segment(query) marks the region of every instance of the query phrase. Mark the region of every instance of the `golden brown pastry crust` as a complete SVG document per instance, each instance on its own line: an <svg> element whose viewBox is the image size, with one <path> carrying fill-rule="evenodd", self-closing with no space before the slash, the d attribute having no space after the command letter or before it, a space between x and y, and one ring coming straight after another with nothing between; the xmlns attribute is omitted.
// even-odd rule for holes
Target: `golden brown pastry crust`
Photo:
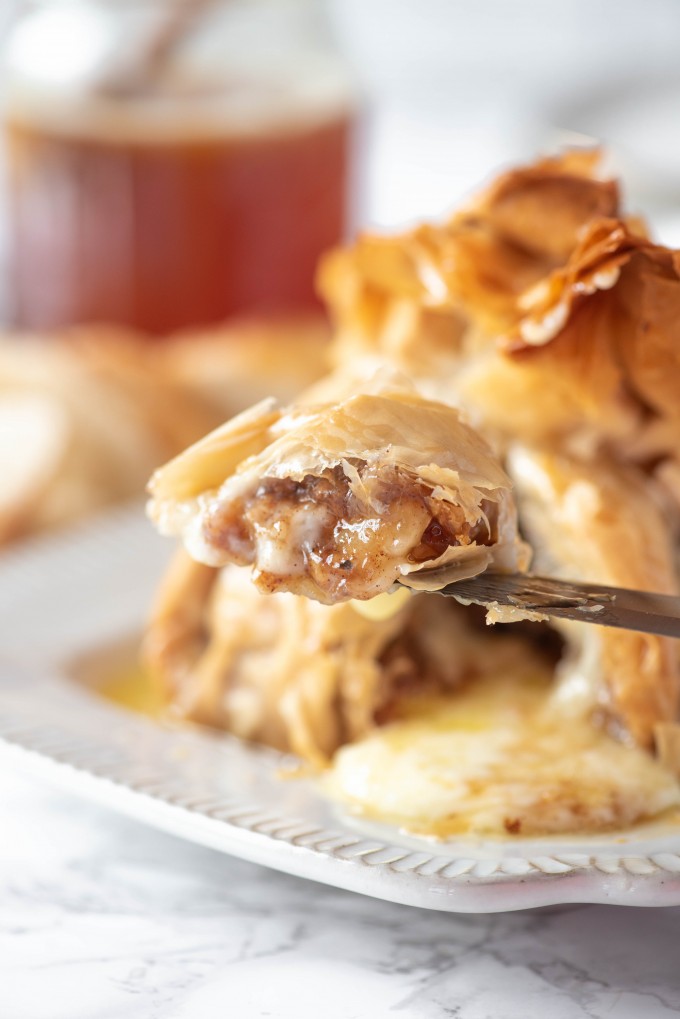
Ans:
<svg viewBox="0 0 680 1019"><path fill-rule="evenodd" d="M423 225L405 234L393 236L362 235L352 248L333 251L320 261L319 288L327 302L337 328L334 346L335 364L344 363L362 353L377 353L387 357L405 356L419 375L416 361L444 351L459 356L468 353L470 339L466 332L471 323L490 339L513 328L521 312L517 304L522 294L568 260L583 228L596 217L617 216L619 208L617 183L598 177L601 155L598 150L568 152L503 174L468 205L442 225Z"/></svg>
<svg viewBox="0 0 680 1019"><path fill-rule="evenodd" d="M470 417L502 450L520 439L557 463L560 456L584 482L599 471L622 515L605 526L599 515L581 546L581 560L567 559L565 573L601 581L678 592L673 566L680 497L680 299L679 254L649 241L643 224L622 214L616 184L598 177L598 152L574 152L504 174L467 207L441 226L426 226L396 238L362 238L354 249L329 256L320 277L339 326L336 360L344 365L360 351L382 356L414 375L424 390L463 405ZM675 657L669 642L632 634L603 633L600 655L602 699L628 732L647 746L655 723L676 717L679 679ZM614 536L624 535L637 552L635 576L627 574ZM552 543L560 544L566 524L555 521L555 504L542 507ZM662 480L675 502L659 512L649 475ZM640 537L652 528L651 543L665 552L664 570L645 558L650 543ZM638 463L644 470L633 472L630 492L619 478L627 463ZM450 326L431 332L424 323L434 315ZM518 497L522 516L526 497L520 484Z"/></svg>
<svg viewBox="0 0 680 1019"><path fill-rule="evenodd" d="M582 391L599 413L600 426L606 433L608 414L627 407L631 419L641 420L649 414L678 422L680 418L680 254L634 234L624 221L608 219L595 221L587 229L565 266L550 275L522 298L522 316L512 333L502 341L505 349L546 373L568 374L573 388ZM593 410L590 415L596 428L598 414Z"/></svg>

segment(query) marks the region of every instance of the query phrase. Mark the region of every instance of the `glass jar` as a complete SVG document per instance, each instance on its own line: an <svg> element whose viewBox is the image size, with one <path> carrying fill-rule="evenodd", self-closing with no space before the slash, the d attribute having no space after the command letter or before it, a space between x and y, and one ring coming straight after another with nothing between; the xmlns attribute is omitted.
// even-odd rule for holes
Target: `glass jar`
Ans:
<svg viewBox="0 0 680 1019"><path fill-rule="evenodd" d="M15 327L42 329L86 322L123 323L155 334L216 322L236 313L300 310L314 305L313 275L319 253L339 240L345 223L353 100L348 73L327 39L320 0L41 0L20 3L7 38L2 66L2 115L8 196L9 314Z"/></svg>

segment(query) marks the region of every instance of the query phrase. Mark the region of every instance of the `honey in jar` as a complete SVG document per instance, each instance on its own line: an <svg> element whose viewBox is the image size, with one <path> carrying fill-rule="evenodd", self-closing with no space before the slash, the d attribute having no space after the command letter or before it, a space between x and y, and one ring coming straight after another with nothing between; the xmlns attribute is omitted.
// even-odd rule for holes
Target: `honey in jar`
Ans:
<svg viewBox="0 0 680 1019"><path fill-rule="evenodd" d="M44 6L17 26L8 50L3 122L6 143L10 256L9 303L13 325L38 330L85 322L123 323L156 334L215 322L236 313L299 310L315 305L314 267L321 252L341 239L345 220L352 110L346 72L338 61L308 45L265 47L260 36L262 22L252 18L259 4L214 3L174 54L147 75L117 65L111 56L125 33L142 40L155 21L140 19L138 7L158 17L158 5L83 1ZM290 4L275 3L282 30L291 26L282 16Z"/></svg>

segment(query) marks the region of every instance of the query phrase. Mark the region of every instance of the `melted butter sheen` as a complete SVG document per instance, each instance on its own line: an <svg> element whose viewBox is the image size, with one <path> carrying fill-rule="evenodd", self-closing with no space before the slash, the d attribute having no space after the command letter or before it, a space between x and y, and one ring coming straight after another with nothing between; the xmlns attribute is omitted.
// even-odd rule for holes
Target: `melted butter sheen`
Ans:
<svg viewBox="0 0 680 1019"><path fill-rule="evenodd" d="M620 745L585 719L565 718L557 708L549 675L535 674L482 677L449 698L414 699L401 707L400 718L357 743L341 748L325 781L328 790L358 813L399 825L416 833L442 837L465 833L490 835L511 834L585 833L625 828L680 805L680 788L673 776L645 752Z"/></svg>
<svg viewBox="0 0 680 1019"><path fill-rule="evenodd" d="M140 665L125 670L112 676L99 688L99 692L104 698L138 713L153 717L159 717L166 710L166 704L159 689Z"/></svg>

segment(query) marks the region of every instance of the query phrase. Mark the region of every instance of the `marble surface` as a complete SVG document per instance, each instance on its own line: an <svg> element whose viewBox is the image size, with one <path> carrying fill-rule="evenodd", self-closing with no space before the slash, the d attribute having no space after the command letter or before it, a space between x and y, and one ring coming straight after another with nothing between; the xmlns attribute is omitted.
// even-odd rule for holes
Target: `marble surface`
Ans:
<svg viewBox="0 0 680 1019"><path fill-rule="evenodd" d="M661 1019L680 1014L680 909L654 910L585 906L488 916L438 914L376 901L272 872L180 841L39 784L21 773L0 776L0 1015L5 1019L206 1019L272 1017L279 1019L445 1019L570 1019L583 1016L616 1019Z"/></svg>

